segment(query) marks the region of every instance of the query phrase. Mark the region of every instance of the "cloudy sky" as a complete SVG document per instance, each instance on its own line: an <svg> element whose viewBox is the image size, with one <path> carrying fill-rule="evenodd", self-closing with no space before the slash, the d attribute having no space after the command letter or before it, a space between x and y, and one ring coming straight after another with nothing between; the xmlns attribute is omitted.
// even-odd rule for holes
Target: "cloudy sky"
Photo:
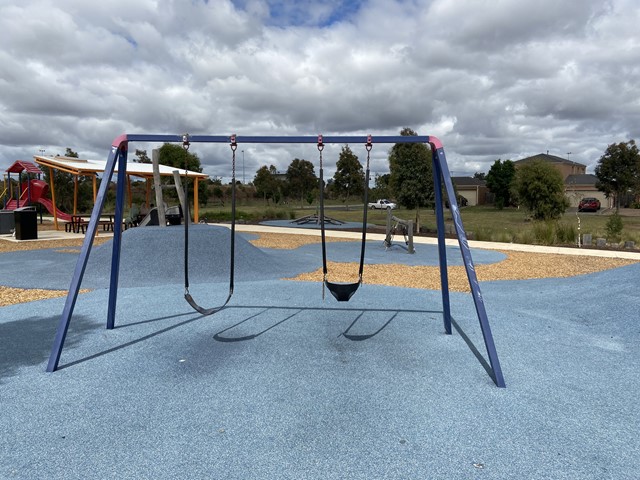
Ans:
<svg viewBox="0 0 640 480"><path fill-rule="evenodd" d="M441 139L454 176L488 170L495 159L518 159L546 151L587 165L591 173L608 144L640 138L640 7L638 0L303 0L102 0L0 0L0 168L3 172L15 159L28 159L43 150L48 154L62 154L68 146L86 158L105 158L112 140L121 133L240 135L396 135L404 126ZM284 170L294 157L318 161L314 146L242 145L242 173L249 182L260 165L273 164ZM200 155L205 172L213 176L229 176L229 147L197 144L191 149ZM388 172L387 145L373 150L372 171ZM325 153L325 161L337 160L337 146ZM132 143L130 148L152 149L158 145ZM364 148L351 145L363 160Z"/></svg>

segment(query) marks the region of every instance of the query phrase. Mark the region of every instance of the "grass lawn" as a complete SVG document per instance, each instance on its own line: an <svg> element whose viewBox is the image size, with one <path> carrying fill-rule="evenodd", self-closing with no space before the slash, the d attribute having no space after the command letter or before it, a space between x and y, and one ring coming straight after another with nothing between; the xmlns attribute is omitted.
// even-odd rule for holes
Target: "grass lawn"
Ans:
<svg viewBox="0 0 640 480"><path fill-rule="evenodd" d="M611 212L578 212L574 209L568 210L558 222L537 222L529 220L527 211L510 208L499 210L491 206L462 207L461 213L465 229L471 238L479 240L533 244L557 244L570 245L576 243L577 234L591 234L593 239L600 238L607 238L607 225ZM284 205L265 205L263 201L242 201L237 207L237 218L252 221L264 219L293 219L314 213L317 209L316 205L302 207L299 203ZM362 205L354 204L347 206L341 202L329 201L326 206L326 214L341 221L358 222L362 220ZM621 210L623 229L620 241L630 240L640 244L640 210ZM230 204L223 206L201 207L201 217L206 217L211 221L219 221L230 220L231 211ZM436 220L434 211L430 209L420 209L420 227L431 232L435 231ZM368 210L368 222L382 226L386 225L386 211ZM392 212L395 216L405 219L415 219L417 211L400 208ZM445 223L452 224L451 214L445 209Z"/></svg>

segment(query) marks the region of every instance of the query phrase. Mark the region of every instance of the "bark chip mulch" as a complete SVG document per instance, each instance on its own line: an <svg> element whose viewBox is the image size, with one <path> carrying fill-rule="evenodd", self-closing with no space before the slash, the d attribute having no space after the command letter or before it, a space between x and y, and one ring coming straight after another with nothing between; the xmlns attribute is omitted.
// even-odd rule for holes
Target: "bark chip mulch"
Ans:
<svg viewBox="0 0 640 480"><path fill-rule="evenodd" d="M631 260L601 257L502 251L508 257L499 263L475 266L479 281L555 278L576 276L616 268L638 262ZM440 290L439 266L410 266L398 264L372 264L364 266L364 283L408 288ZM66 290L22 289L0 286L0 307L14 304L64 296L68 294ZM53 248L60 252L76 253L84 239L16 242L0 241L0 253L29 250ZM254 245L263 248L295 249L303 245L319 243L319 237L306 235L293 235L273 233L257 233L258 238L250 242ZM358 263L328 262L329 281L340 282L357 282ZM448 266L449 286L451 291L464 292L470 291L464 266ZM322 269L305 273L286 280L322 282ZM94 241L94 246L108 241L108 237L97 237ZM352 241L354 240L327 237L327 241Z"/></svg>

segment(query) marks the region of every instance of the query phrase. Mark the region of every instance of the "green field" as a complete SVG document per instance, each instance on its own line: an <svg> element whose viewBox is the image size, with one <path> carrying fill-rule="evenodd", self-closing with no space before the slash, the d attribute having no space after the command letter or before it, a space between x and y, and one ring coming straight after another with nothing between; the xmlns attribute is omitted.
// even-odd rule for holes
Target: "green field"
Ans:
<svg viewBox="0 0 640 480"><path fill-rule="evenodd" d="M464 227L470 238L477 240L514 243L557 245L569 245L576 244L578 234L591 234L595 243L595 238L607 238L607 225L611 212L577 212L573 209L567 212L559 221L549 222L536 222L529 219L526 211L512 208L499 210L489 206L462 207L461 212ZM266 205L261 201L243 201L237 207L237 218L245 221L254 222L271 219L290 220L317 212L317 206L308 206L303 208L300 204L278 205ZM634 241L640 245L640 216L637 210L622 210L620 214L623 222L623 229L620 239L609 238L609 242ZM339 202L328 202L325 214L339 220L359 223L362 219L362 206L355 204L348 207ZM211 222L218 221L228 221L231 217L231 209L229 204L223 206L214 206L201 207L200 216ZM420 231L429 234L435 233L436 222L434 210L428 209L420 209ZM386 211L368 210L368 222L382 226L386 225ZM399 218L416 220L416 211L399 208L392 213ZM445 210L445 221L448 226L453 224L450 212Z"/></svg>

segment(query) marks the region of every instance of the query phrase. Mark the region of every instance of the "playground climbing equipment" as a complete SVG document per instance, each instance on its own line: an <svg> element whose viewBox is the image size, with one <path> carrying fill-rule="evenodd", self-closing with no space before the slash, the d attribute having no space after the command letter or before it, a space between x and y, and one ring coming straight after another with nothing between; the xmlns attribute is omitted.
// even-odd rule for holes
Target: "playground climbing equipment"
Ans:
<svg viewBox="0 0 640 480"><path fill-rule="evenodd" d="M412 220L407 220L401 219L393 215L391 209L387 209L386 233L384 243L386 249L388 250L394 246L393 242L396 234L401 233L404 238L404 245L398 245L401 247L405 248L409 254L415 253L413 238L414 230L414 225Z"/></svg>

